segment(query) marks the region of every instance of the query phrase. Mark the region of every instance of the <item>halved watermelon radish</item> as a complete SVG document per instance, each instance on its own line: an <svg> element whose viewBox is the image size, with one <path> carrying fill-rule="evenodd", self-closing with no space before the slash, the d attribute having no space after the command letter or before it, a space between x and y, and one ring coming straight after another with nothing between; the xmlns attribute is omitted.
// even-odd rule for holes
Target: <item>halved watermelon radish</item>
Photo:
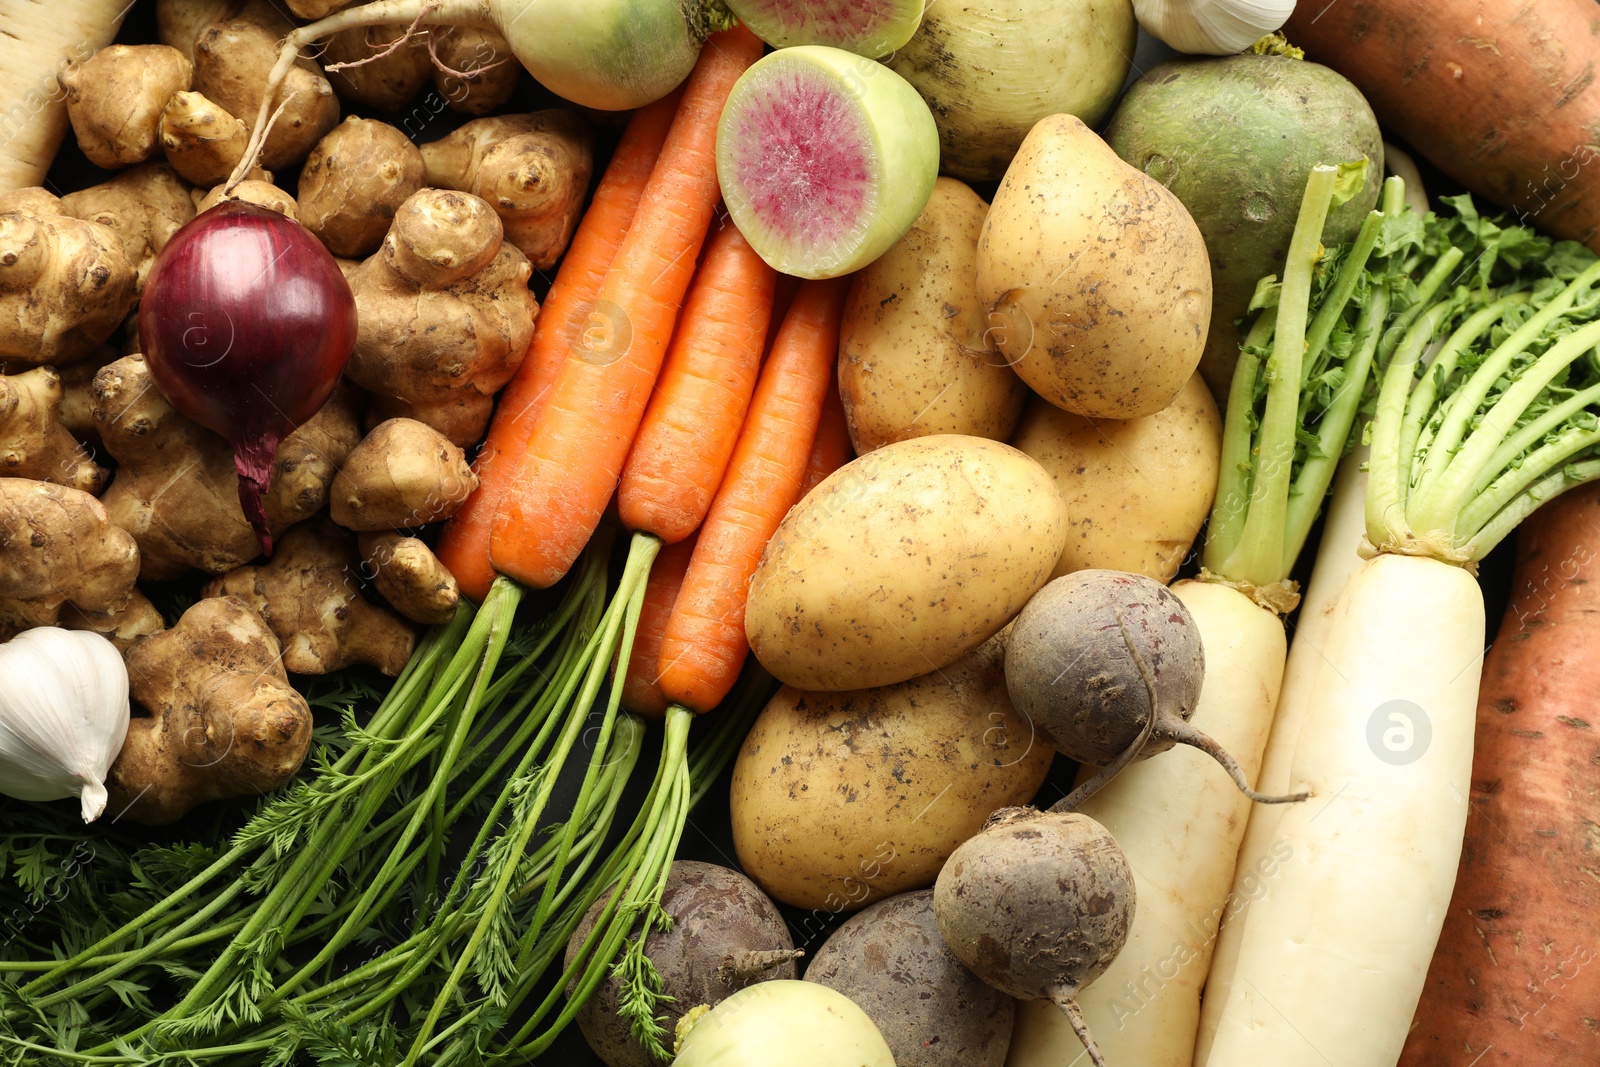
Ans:
<svg viewBox="0 0 1600 1067"><path fill-rule="evenodd" d="M777 48L807 45L827 45L872 58L886 56L908 42L920 23L927 0L726 0L726 7L760 39Z"/></svg>
<svg viewBox="0 0 1600 1067"><path fill-rule="evenodd" d="M813 279L844 275L876 259L908 230L927 202L937 178L939 155L937 127L925 103L910 83L884 65L840 49L823 46L800 46L772 52L750 67L735 84L720 118L716 150L718 176L725 203L736 225L760 256L779 272Z"/></svg>

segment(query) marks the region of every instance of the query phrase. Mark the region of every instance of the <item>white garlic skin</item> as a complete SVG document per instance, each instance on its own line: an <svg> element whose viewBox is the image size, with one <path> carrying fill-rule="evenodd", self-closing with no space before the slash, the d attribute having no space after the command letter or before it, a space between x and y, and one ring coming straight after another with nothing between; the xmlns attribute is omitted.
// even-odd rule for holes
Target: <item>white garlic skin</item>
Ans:
<svg viewBox="0 0 1600 1067"><path fill-rule="evenodd" d="M102 815L108 800L104 780L123 743L130 721L129 681L123 658L109 640L93 632L41 627L26 631L0 647L0 793L26 801L45 801L80 796L85 824Z"/></svg>
<svg viewBox="0 0 1600 1067"><path fill-rule="evenodd" d="M1261 38L1281 28L1296 8L1295 0L1134 0L1135 17L1143 29L1179 52L1200 55L1230 55L1242 52Z"/></svg>

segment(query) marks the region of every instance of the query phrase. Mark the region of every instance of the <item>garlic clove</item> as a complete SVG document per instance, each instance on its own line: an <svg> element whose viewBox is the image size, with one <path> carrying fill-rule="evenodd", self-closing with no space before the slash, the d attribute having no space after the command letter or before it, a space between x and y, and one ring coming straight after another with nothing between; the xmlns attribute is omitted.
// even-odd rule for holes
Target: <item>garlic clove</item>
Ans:
<svg viewBox="0 0 1600 1067"><path fill-rule="evenodd" d="M93 632L42 627L26 631L0 647L0 792L21 800L40 801L80 796L83 819L89 823L103 814L107 800L104 780L125 739L130 718L128 676L121 655L107 639Z"/></svg>
<svg viewBox="0 0 1600 1067"><path fill-rule="evenodd" d="M1244 51L1262 37L1281 28L1295 9L1295 0L1134 0L1135 15L1141 27L1179 52L1190 54L1232 55Z"/></svg>

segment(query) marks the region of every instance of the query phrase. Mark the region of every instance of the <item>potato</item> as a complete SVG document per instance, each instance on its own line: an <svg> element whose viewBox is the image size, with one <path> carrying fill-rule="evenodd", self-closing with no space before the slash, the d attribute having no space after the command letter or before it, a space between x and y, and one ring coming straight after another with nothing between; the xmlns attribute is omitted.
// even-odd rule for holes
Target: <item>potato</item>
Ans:
<svg viewBox="0 0 1600 1067"><path fill-rule="evenodd" d="M1015 429L1027 390L987 336L987 315L978 301L975 280L975 254L987 204L967 186L952 178L939 178L928 203L912 228L888 251L854 275L842 322L838 371L840 391L855 452L862 455L889 442L950 432L1007 441Z"/></svg>
<svg viewBox="0 0 1600 1067"><path fill-rule="evenodd" d="M947 668L893 686L839 693L806 692L787 686L778 692L756 720L735 762L730 798L734 846L740 865L772 898L797 906L834 913L860 908L882 897L932 884L949 853L978 830L992 810L1029 801L1044 782L1054 751L1013 708L1005 686L1003 638L994 638Z"/></svg>
<svg viewBox="0 0 1600 1067"><path fill-rule="evenodd" d="M1210 511L1216 487L1221 447L1221 422L1217 407L1202 377L1195 374L1172 405L1155 414L1124 421L1086 419L1035 399L1026 411L1012 444L1035 459L1051 474L1068 508L1069 541L1051 577L1084 569L1103 568L1144 574L1165 584L1175 576Z"/></svg>
<svg viewBox="0 0 1600 1067"><path fill-rule="evenodd" d="M892 684L944 667L998 632L1047 580L1067 540L1067 511L1049 475L1038 463L1008 445L970 436L938 435L889 444L839 468L790 511L767 546L751 583L745 621L749 643L758 660L780 681L803 689L836 691Z"/></svg>
<svg viewBox="0 0 1600 1067"><path fill-rule="evenodd" d="M1028 134L1000 185L982 230L977 256L978 295L989 308L998 347L1023 380L1050 403L1090 418L1128 419L1151 414L1171 404L1197 367L1206 341L1212 300L1210 264L1200 231L1179 200L1158 181L1122 161L1091 129L1069 114L1043 118Z"/></svg>

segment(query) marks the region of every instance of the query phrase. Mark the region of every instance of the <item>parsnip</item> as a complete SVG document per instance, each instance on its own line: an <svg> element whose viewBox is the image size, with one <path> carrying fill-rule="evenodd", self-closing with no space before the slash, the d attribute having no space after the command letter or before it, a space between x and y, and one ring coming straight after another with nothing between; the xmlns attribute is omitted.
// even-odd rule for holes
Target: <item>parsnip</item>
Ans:
<svg viewBox="0 0 1600 1067"><path fill-rule="evenodd" d="M13 0L0 6L0 192L41 185L67 129L66 96L57 81L57 73L74 59L83 60L115 39L128 0Z"/></svg>

